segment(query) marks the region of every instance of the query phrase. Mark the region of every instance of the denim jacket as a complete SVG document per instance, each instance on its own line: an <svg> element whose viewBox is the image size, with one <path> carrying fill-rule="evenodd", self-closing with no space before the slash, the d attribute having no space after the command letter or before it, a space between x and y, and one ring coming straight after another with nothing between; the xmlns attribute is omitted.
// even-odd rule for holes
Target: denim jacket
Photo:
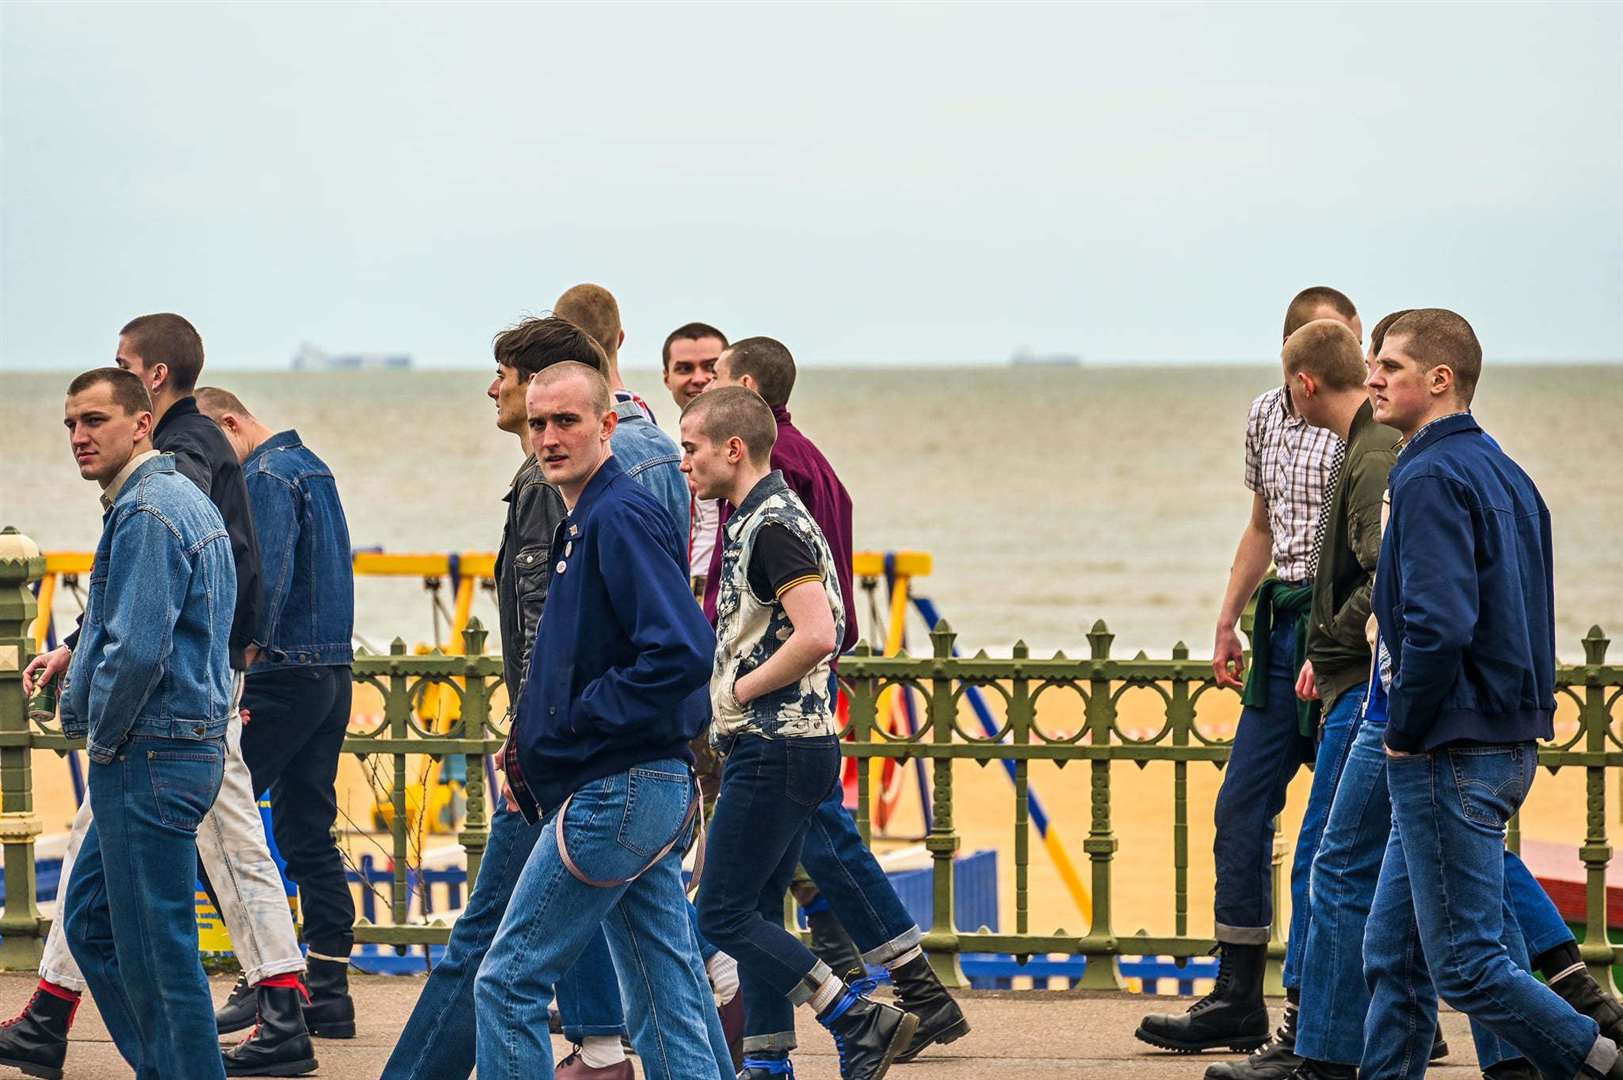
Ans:
<svg viewBox="0 0 1623 1080"><path fill-rule="evenodd" d="M103 764L112 761L122 743L134 733L195 741L223 737L231 707L234 678L229 663L231 630L236 603L236 575L230 537L218 510L194 483L176 472L174 455L160 454L145 461L129 476L106 514L91 573L87 608L61 700L63 731L70 736L86 736L90 759Z"/></svg>
<svg viewBox="0 0 1623 1080"><path fill-rule="evenodd" d="M652 492L669 511L681 537L687 537L690 525L690 492L686 478L680 471L681 451L674 441L645 415L635 399L616 401L615 409L620 421L610 439L612 452L628 476Z"/></svg>
<svg viewBox="0 0 1623 1080"><path fill-rule="evenodd" d="M249 455L243 466L261 561L263 597L253 640L264 652L251 671L256 673L298 666L342 666L351 664L354 599L352 554L346 518L330 468L303 444L296 431L288 430L268 438Z"/></svg>

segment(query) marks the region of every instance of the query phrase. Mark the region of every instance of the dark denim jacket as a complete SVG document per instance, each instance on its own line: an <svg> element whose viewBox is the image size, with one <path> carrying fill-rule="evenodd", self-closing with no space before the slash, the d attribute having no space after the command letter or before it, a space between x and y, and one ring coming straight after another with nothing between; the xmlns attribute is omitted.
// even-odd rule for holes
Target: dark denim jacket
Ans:
<svg viewBox="0 0 1623 1080"><path fill-rule="evenodd" d="M322 460L304 446L295 430L274 434L251 453L243 465L261 561L263 600L253 641L265 652L252 669L255 673L297 666L342 666L351 664L354 600L352 555L346 518L331 471Z"/></svg>
<svg viewBox="0 0 1623 1080"><path fill-rule="evenodd" d="M105 765L127 738L136 734L195 740L223 737L231 707L234 677L230 667L230 641L237 591L231 540L218 510L193 482L176 473L173 455L160 454L141 464L127 480L105 517L89 584L89 598L60 704L64 734L86 737L90 758Z"/></svg>

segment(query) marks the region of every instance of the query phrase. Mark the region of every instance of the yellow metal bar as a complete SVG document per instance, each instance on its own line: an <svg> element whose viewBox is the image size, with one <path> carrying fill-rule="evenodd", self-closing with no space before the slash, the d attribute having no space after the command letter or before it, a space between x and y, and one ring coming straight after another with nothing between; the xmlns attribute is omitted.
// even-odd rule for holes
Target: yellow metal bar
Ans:
<svg viewBox="0 0 1623 1080"><path fill-rule="evenodd" d="M45 554L47 574L81 574L90 572L93 561L93 552L49 552Z"/></svg>
<svg viewBox="0 0 1623 1080"><path fill-rule="evenodd" d="M1042 839L1058 874L1077 906L1086 924L1091 926L1093 918L1092 903L1086 887L1059 835L1055 822L1050 818L1048 832Z"/></svg>
<svg viewBox="0 0 1623 1080"><path fill-rule="evenodd" d="M34 653L43 652L51 623L51 616L55 593L59 579L57 574L48 572L41 580L38 598L38 613L30 633L34 641Z"/></svg>
<svg viewBox="0 0 1623 1080"><path fill-rule="evenodd" d="M933 560L931 554L924 552L902 551L894 553L894 569L897 577L917 577L930 575L933 570ZM881 552L856 552L853 556L853 571L855 576L861 578L881 578L885 576L885 554Z"/></svg>

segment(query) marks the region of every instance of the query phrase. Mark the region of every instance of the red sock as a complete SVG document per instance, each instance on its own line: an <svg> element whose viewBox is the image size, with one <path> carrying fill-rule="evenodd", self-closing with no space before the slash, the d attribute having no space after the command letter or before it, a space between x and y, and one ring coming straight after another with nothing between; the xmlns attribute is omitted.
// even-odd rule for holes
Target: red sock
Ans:
<svg viewBox="0 0 1623 1080"><path fill-rule="evenodd" d="M71 1027L82 999L82 992L57 985L41 977L37 987L38 991L43 992L64 1001L71 1003L72 1007L68 1016L67 1025Z"/></svg>
<svg viewBox="0 0 1623 1080"><path fill-rule="evenodd" d="M286 973L267 977L255 984L256 987L298 988L303 996L308 1002L309 998L308 991L305 989L298 973Z"/></svg>

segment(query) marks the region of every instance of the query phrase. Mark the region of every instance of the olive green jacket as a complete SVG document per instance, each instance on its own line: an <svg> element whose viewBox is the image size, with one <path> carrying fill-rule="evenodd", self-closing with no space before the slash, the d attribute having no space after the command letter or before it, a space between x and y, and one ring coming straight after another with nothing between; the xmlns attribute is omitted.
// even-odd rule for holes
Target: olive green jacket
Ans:
<svg viewBox="0 0 1623 1080"><path fill-rule="evenodd" d="M1381 514L1388 476L1396 460L1396 446L1401 437L1397 431L1374 421L1370 404L1366 401L1355 415L1349 433L1345 460L1334 489L1321 512L1328 515L1315 581L1306 649L1324 708L1327 712L1341 694L1364 683L1370 671L1371 651L1365 630L1371 611L1371 586L1381 547Z"/></svg>

